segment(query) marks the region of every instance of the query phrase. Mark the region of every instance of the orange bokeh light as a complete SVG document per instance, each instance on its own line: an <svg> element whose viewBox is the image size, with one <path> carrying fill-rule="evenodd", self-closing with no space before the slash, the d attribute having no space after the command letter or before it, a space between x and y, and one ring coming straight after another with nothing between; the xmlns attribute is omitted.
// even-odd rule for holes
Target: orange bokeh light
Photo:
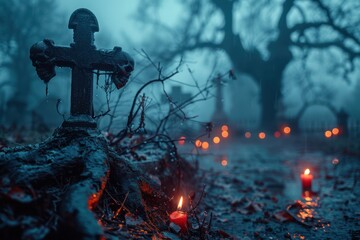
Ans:
<svg viewBox="0 0 360 240"><path fill-rule="evenodd" d="M304 172L304 175L309 175L310 173L310 169L306 169Z"/></svg>
<svg viewBox="0 0 360 240"><path fill-rule="evenodd" d="M227 125L222 125L221 130L224 131L228 131L229 129Z"/></svg>
<svg viewBox="0 0 360 240"><path fill-rule="evenodd" d="M258 135L259 138L261 139L265 139L266 138L266 134L264 132L260 132Z"/></svg>
<svg viewBox="0 0 360 240"><path fill-rule="evenodd" d="M205 141L204 142L203 141L201 146L203 150L207 150L209 147L209 143Z"/></svg>
<svg viewBox="0 0 360 240"><path fill-rule="evenodd" d="M276 138L279 138L281 135L282 134L278 131L277 130L274 134L275 139Z"/></svg>
<svg viewBox="0 0 360 240"><path fill-rule="evenodd" d="M195 142L195 146L199 148L202 146L202 142L200 140L196 140Z"/></svg>
<svg viewBox="0 0 360 240"><path fill-rule="evenodd" d="M324 135L326 138L330 138L332 136L332 132L330 130L326 130L328 131L325 131Z"/></svg>
<svg viewBox="0 0 360 240"><path fill-rule="evenodd" d="M221 165L225 167L226 165L227 167L228 161L226 159L222 159L224 160L221 160Z"/></svg>
<svg viewBox="0 0 360 240"><path fill-rule="evenodd" d="M178 141L179 145L184 145L185 143L186 137L185 136L181 136Z"/></svg>
<svg viewBox="0 0 360 240"><path fill-rule="evenodd" d="M283 128L283 133L286 134L290 134L291 130L292 129L288 126L287 126Z"/></svg>
<svg viewBox="0 0 360 240"><path fill-rule="evenodd" d="M246 132L245 134L245 138L251 138L251 132Z"/></svg>
<svg viewBox="0 0 360 240"><path fill-rule="evenodd" d="M333 136L334 135L338 135L340 131L339 130L338 128L333 128L332 131Z"/></svg>
<svg viewBox="0 0 360 240"><path fill-rule="evenodd" d="M222 133L221 134L223 138L227 138L229 136L229 132L227 131L222 131Z"/></svg>
<svg viewBox="0 0 360 240"><path fill-rule="evenodd" d="M220 138L217 136L216 135L213 139L213 142L216 144L220 143Z"/></svg>

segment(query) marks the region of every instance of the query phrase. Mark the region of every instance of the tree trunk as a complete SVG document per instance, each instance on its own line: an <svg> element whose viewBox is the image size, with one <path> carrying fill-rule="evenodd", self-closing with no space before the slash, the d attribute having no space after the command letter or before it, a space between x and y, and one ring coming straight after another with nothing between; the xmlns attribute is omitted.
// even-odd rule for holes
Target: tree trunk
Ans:
<svg viewBox="0 0 360 240"><path fill-rule="evenodd" d="M262 110L261 114L260 129L271 133L277 130L278 128L277 116L278 94L277 89L275 89L273 85L272 87L270 81L264 81L267 83L262 83L261 88L260 97L261 95L261 104Z"/></svg>

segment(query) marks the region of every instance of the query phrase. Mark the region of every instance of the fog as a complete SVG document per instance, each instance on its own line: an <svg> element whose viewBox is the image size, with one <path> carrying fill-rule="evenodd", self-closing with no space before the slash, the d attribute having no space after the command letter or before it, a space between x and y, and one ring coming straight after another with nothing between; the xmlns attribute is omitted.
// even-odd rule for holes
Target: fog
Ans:
<svg viewBox="0 0 360 240"><path fill-rule="evenodd" d="M88 0L63 0L57 2L58 22L53 28L62 38L54 40L56 44L67 45L71 42L72 31L68 30L66 24L71 13L78 8L86 8L92 11L98 19L100 31L94 35L97 48L111 49L115 46L120 46L136 60L135 73L136 79L124 89L112 93L112 102L121 91L125 91L125 96L121 103L119 123L125 119L129 103L137 89L144 83L156 76L157 70L147 66L141 53L146 52L157 63L162 63L165 75L171 73L180 59L181 53L165 59L165 54L183 46L188 39L190 46L194 40L194 31L202 32L199 38L206 42L209 38L215 43L221 42L225 35L221 30L224 20L220 12L209 4L192 2L192 7L201 7L201 11L189 10L188 6L180 1L133 1L111 0L104 1ZM166 83L165 89L170 92L172 86L182 85L182 92L196 94L198 90L194 85L194 80L202 87L218 74L224 74L222 90L224 95L222 101L226 114L225 119L240 128L255 128L261 126L264 105L261 93L268 86L263 84L267 76L261 76L257 79L243 62L258 54L265 61L271 61L270 42L278 37L279 31L275 29L282 11L281 1L274 1L273 5L247 2L235 4L233 11L233 33L242 37L243 48L251 54L242 59L242 55L232 56L227 47L205 48L199 47L185 53L183 60L183 64L179 69L179 73ZM295 117L305 102L320 106L309 107L301 117L301 125L316 121L327 122L331 125L336 124L334 113L330 112L326 104L330 104L335 110L345 109L353 121L358 121L360 114L357 104L360 87L359 61L357 57L359 50L358 42L350 38L347 47L354 50L354 58L349 60L349 56L334 45L329 47L327 51L320 50L306 50L299 46L304 42L300 39L298 43L289 46L292 57L280 75L276 75L276 65L273 71L275 79L281 78L281 89L276 98L276 117L282 119ZM49 108L54 108L54 99L60 98L62 102L60 110L68 114L70 93L70 70L60 69L57 76L49 82L49 95L45 96L45 87L38 78L33 78L28 110L35 108L42 102L52 100ZM200 101L186 109L190 115L196 115L199 121L211 121L217 111L214 107L217 100L213 88L205 101ZM6 114L7 102L15 93L16 85L1 88L3 114ZM308 39L332 39L333 35L338 38L338 33L325 28L317 33L313 33L309 30ZM94 97L95 111L103 111L105 96L101 88L95 88ZM146 90L153 103L161 99L162 87L154 85ZM320 11L300 2L299 7L315 20L323 17ZM295 8L287 16L289 26L293 26L302 20L300 14ZM12 78L12 72L4 68L0 76L2 83ZM195 20L190 23L191 13L200 20L200 16L207 16L207 21ZM230 70L234 71L236 79L228 79L225 73ZM266 75L264 65L255 66L259 73ZM29 51L28 46L17 47L17 51ZM34 37L40 41L47 36L43 33ZM161 108L153 110L152 114L161 115ZM261 9L258 15L251 15L257 8ZM297 32L291 36L292 41L298 37ZM62 118L58 113L56 117L60 122ZM358 32L354 30L353 34L357 37ZM238 51L235 44L233 52ZM191 37L185 38L185 33ZM0 53L6 57L6 52Z"/></svg>

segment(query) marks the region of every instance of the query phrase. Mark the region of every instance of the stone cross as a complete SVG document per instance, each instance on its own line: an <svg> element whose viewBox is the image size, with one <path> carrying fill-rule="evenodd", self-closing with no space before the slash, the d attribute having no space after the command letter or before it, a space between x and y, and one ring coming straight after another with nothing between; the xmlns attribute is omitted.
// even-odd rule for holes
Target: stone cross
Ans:
<svg viewBox="0 0 360 240"><path fill-rule="evenodd" d="M76 116L80 115L93 116L93 77L94 71L107 71L111 76L112 80L118 89L124 86L134 68L134 61L130 56L119 47L116 47L112 50L97 50L94 44L94 33L99 31L98 23L94 14L87 9L82 8L75 11L71 16L69 21L68 28L74 30L73 41L69 47L61 46L56 46L52 40L46 39L33 45L30 50L30 57L39 77L47 84L56 74L55 69L56 66L63 67L70 67L72 70L71 95L71 116Z"/></svg>

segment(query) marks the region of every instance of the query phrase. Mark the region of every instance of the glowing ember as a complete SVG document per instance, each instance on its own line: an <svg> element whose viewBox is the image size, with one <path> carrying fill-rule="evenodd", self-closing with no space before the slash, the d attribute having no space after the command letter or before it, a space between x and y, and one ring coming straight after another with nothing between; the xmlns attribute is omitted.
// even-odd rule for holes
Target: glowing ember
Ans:
<svg viewBox="0 0 360 240"><path fill-rule="evenodd" d="M221 130L224 131L228 131L229 129L227 125L222 125Z"/></svg>
<svg viewBox="0 0 360 240"><path fill-rule="evenodd" d="M264 132L260 132L258 135L259 138L261 139L265 139L266 138L266 134Z"/></svg>
<svg viewBox="0 0 360 240"><path fill-rule="evenodd" d="M199 148L202 146L202 142L200 140L196 140L195 142L195 146Z"/></svg>
<svg viewBox="0 0 360 240"><path fill-rule="evenodd" d="M220 143L220 138L217 136L216 135L213 139L213 142L216 144Z"/></svg>
<svg viewBox="0 0 360 240"><path fill-rule="evenodd" d="M181 210L182 209L183 201L183 196L181 196L181 197L178 204L177 209L177 210Z"/></svg>
<svg viewBox="0 0 360 240"><path fill-rule="evenodd" d="M283 133L286 134L290 134L291 130L292 129L288 126L287 126L283 128Z"/></svg>
<svg viewBox="0 0 360 240"><path fill-rule="evenodd" d="M310 169L306 169L304 172L304 175L309 175L310 173Z"/></svg>
<svg viewBox="0 0 360 240"><path fill-rule="evenodd" d="M332 136L332 132L330 130L326 130L328 131L325 131L324 135L326 138L330 138Z"/></svg>
<svg viewBox="0 0 360 240"><path fill-rule="evenodd" d="M226 165L227 167L228 161L225 159L224 159L221 161L221 165L225 167Z"/></svg>
<svg viewBox="0 0 360 240"><path fill-rule="evenodd" d="M227 131L222 131L222 133L221 134L223 138L227 138L229 136L229 132Z"/></svg>
<svg viewBox="0 0 360 240"><path fill-rule="evenodd" d="M205 141L204 141L201 146L203 150L207 150L209 147L209 143Z"/></svg>
<svg viewBox="0 0 360 240"><path fill-rule="evenodd" d="M251 133L250 132L246 132L245 135L246 138L251 138Z"/></svg>
<svg viewBox="0 0 360 240"><path fill-rule="evenodd" d="M340 131L339 130L338 128L333 128L332 131L333 136L334 135L338 135Z"/></svg>
<svg viewBox="0 0 360 240"><path fill-rule="evenodd" d="M275 139L276 138L279 138L281 135L282 134L278 131L277 130L274 134Z"/></svg>
<svg viewBox="0 0 360 240"><path fill-rule="evenodd" d="M184 145L185 143L186 137L185 136L181 136L178 141L179 145Z"/></svg>
<svg viewBox="0 0 360 240"><path fill-rule="evenodd" d="M335 158L332 160L332 164L335 165L339 164L340 160L339 162L339 159Z"/></svg>

